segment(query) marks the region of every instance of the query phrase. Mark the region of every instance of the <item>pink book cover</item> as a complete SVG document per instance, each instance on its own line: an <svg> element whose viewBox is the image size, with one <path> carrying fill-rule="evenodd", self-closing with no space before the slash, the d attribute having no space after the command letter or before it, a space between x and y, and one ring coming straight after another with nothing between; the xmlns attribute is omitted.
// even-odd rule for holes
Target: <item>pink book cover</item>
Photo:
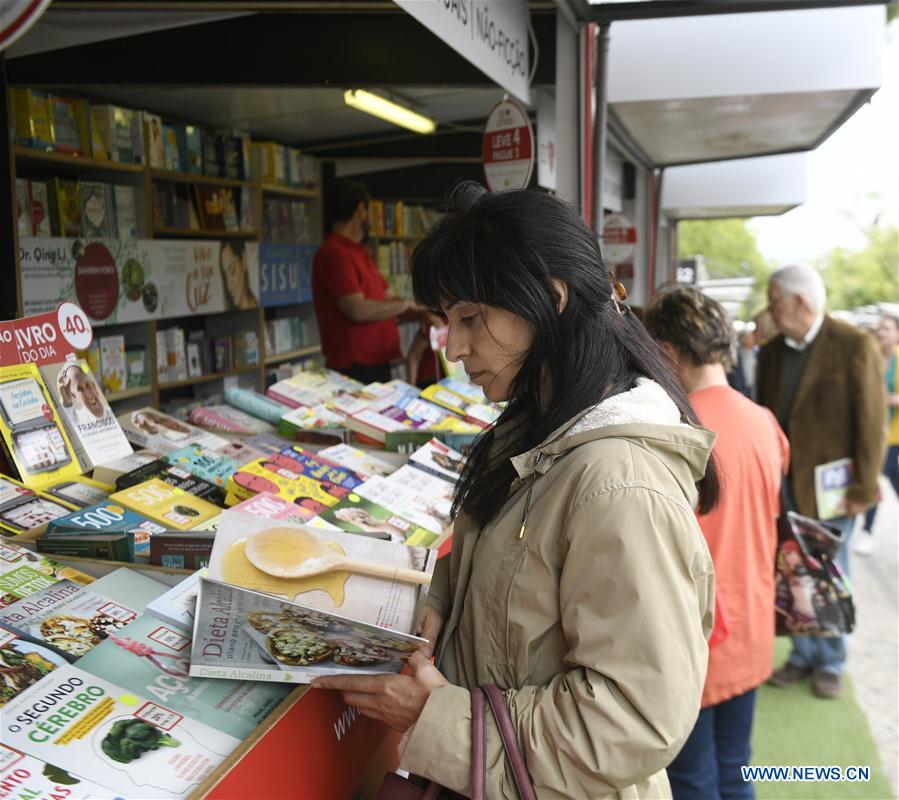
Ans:
<svg viewBox="0 0 899 800"><path fill-rule="evenodd" d="M230 510L243 512L254 516L276 520L281 520L297 522L305 522L315 517L317 512L286 500L268 492L262 492L234 506Z"/></svg>
<svg viewBox="0 0 899 800"><path fill-rule="evenodd" d="M219 414L207 408L196 408L191 410L188 416L188 421L193 424L211 430L237 433L242 434L252 434L257 432L243 426L238 423Z"/></svg>

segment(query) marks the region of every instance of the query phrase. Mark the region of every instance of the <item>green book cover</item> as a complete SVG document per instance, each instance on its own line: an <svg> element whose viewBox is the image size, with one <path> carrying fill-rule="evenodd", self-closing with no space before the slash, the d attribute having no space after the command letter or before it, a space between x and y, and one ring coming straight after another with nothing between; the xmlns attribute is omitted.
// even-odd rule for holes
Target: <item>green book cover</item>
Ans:
<svg viewBox="0 0 899 800"><path fill-rule="evenodd" d="M238 738L244 739L287 695L293 686L245 681L189 677L191 639L185 634L149 615L141 615L79 660L79 668L106 680L112 681L137 694L151 698L166 708Z"/></svg>

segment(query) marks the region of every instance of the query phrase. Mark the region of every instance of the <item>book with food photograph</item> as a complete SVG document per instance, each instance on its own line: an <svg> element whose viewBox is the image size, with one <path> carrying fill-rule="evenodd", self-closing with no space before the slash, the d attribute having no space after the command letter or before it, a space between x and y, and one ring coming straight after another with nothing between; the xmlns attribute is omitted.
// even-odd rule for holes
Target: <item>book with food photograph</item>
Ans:
<svg viewBox="0 0 899 800"><path fill-rule="evenodd" d="M191 656L190 675L201 677L219 677L263 681L307 683L320 675L398 673L412 654L427 642L418 637L333 613L327 613L261 593L201 578Z"/></svg>

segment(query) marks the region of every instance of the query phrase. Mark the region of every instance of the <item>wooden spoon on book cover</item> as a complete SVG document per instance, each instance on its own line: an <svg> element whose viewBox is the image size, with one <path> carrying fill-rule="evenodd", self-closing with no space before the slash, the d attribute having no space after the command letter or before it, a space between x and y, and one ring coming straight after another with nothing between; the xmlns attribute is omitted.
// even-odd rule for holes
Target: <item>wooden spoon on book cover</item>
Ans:
<svg viewBox="0 0 899 800"><path fill-rule="evenodd" d="M287 578L304 578L335 571L342 571L421 585L430 585L432 575L421 571L351 559L327 542L302 529L283 527L273 527L258 532L247 539L244 548L247 559L258 569L274 577Z"/></svg>

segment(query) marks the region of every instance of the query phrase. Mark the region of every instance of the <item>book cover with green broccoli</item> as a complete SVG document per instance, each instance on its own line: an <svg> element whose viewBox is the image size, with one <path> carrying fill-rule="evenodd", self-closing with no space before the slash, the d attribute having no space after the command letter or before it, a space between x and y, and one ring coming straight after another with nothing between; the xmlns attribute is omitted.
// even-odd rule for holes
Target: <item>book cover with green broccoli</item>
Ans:
<svg viewBox="0 0 899 800"><path fill-rule="evenodd" d="M22 753L53 765L64 773L76 773L80 778L97 783L128 798L179 798L188 796L240 743L239 739L210 726L182 715L159 703L69 665L58 667L10 701L3 708L4 744Z"/></svg>
<svg viewBox="0 0 899 800"><path fill-rule="evenodd" d="M0 744L0 784L8 794L4 797L20 799L28 798L46 800L62 799L69 800L125 800L108 788L86 780L75 774Z"/></svg>

